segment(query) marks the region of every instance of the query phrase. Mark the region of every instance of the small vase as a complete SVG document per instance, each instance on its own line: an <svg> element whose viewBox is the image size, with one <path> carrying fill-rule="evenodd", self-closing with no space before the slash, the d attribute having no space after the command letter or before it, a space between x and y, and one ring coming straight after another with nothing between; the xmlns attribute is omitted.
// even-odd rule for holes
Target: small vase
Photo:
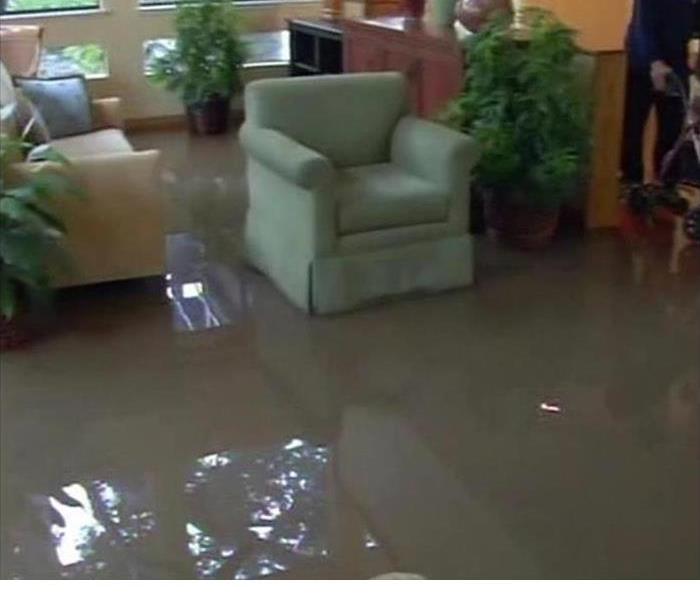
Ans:
<svg viewBox="0 0 700 600"><path fill-rule="evenodd" d="M423 19L425 12L425 8L426 0L404 0L404 8L405 14L407 19L413 21L419 21Z"/></svg>
<svg viewBox="0 0 700 600"><path fill-rule="evenodd" d="M513 13L513 5L510 0L459 0L458 7L456 12L457 18L466 29L473 32L478 32L488 25L490 20L500 15Z"/></svg>
<svg viewBox="0 0 700 600"><path fill-rule="evenodd" d="M440 27L451 27L454 23L456 16L456 8L457 0L433 0L432 15L434 23Z"/></svg>

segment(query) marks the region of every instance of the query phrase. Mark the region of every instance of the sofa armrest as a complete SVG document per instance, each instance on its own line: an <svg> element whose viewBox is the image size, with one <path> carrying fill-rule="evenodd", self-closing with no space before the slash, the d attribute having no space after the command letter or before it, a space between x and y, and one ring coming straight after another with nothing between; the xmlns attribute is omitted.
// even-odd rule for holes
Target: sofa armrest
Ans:
<svg viewBox="0 0 700 600"><path fill-rule="evenodd" d="M116 97L98 99L92 101L92 108L94 130L111 128L118 129L124 129L124 119L122 113L122 102L120 98Z"/></svg>
<svg viewBox="0 0 700 600"><path fill-rule="evenodd" d="M240 139L243 146L250 156L293 183L305 189L313 189L321 186L331 178L334 171L332 164L327 158L277 131L244 124L240 131Z"/></svg>
<svg viewBox="0 0 700 600"><path fill-rule="evenodd" d="M429 180L452 192L469 183L471 171L479 159L480 153L476 141L466 135L430 121L412 117L404 117L399 122L393 134L391 152L391 160L396 164L415 175Z"/></svg>
<svg viewBox="0 0 700 600"><path fill-rule="evenodd" d="M122 152L75 158L64 164L52 161L23 162L12 165L13 181L26 179L45 173L62 173L82 187L85 194L95 191L111 196L123 194L125 189L136 187L154 187L157 183L158 166L160 162L160 153L157 149L135 152Z"/></svg>
<svg viewBox="0 0 700 600"><path fill-rule="evenodd" d="M124 195L126 189L131 193L148 190L152 190L158 186L158 169L160 162L160 152L156 150L144 150L146 151L123 152L71 159L67 168L77 176L78 180L88 187L90 191L99 191L110 196Z"/></svg>
<svg viewBox="0 0 700 600"><path fill-rule="evenodd" d="M67 234L62 243L69 259L68 268L53 272L54 285L61 287L155 275L165 272L165 197L159 181L159 152L151 150L140 152L127 152L76 158L66 165L52 162L17 164L25 177L57 169L67 174L80 190L80 198L67 198L62 195L51 199L48 206L66 225Z"/></svg>

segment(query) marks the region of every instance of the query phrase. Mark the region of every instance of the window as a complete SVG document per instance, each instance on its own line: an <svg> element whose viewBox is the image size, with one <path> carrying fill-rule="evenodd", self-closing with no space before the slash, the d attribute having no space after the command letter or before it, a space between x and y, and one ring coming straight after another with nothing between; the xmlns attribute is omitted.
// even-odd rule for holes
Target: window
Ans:
<svg viewBox="0 0 700 600"><path fill-rule="evenodd" d="M242 37L246 44L248 52L247 65L254 66L271 66L288 64L290 60L289 51L289 33L285 30L280 31L253 33L244 33ZM147 76L152 72L152 65L154 60L173 48L175 44L174 38L162 38L144 41L144 71Z"/></svg>
<svg viewBox="0 0 700 600"><path fill-rule="evenodd" d="M44 77L56 77L75 74L84 74L87 78L107 76L109 71L106 52L100 45L92 43L90 44L74 45L59 47L49 47L44 49L39 69L39 76Z"/></svg>
<svg viewBox="0 0 700 600"><path fill-rule="evenodd" d="M16 14L38 12L53 12L75 10L87 10L99 8L101 0L6 0L4 1L0 0L0 13Z"/></svg>
<svg viewBox="0 0 700 600"><path fill-rule="evenodd" d="M164 6L172 6L184 0L139 0L139 4L143 7ZM238 3L255 2L261 0L230 0L233 2ZM280 3L292 1L294 0L273 0Z"/></svg>

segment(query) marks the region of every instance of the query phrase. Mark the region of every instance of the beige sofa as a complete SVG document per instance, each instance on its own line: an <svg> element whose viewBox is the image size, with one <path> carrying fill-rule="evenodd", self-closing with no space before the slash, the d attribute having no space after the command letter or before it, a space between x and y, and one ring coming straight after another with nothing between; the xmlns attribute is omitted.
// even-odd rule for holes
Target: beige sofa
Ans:
<svg viewBox="0 0 700 600"><path fill-rule="evenodd" d="M158 180L160 154L157 150L135 152L124 134L119 98L110 98L93 101L94 131L82 135L52 140L51 145L71 162L68 168L85 193L84 200L64 200L57 204L56 211L65 222L68 232L65 243L71 262L71 269L56 274L54 279L58 287L64 287L159 275L165 272L164 200ZM0 104L4 107L15 102L15 95L11 79L2 67ZM57 166L46 163L21 163L17 169L25 175ZM16 134L16 125L11 114L1 124L2 133Z"/></svg>

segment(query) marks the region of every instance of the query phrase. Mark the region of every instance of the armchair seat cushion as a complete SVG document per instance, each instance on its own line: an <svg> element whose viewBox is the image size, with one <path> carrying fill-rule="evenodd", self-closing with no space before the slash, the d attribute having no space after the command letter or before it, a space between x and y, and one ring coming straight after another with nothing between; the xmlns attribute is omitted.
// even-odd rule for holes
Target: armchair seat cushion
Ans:
<svg viewBox="0 0 700 600"><path fill-rule="evenodd" d="M81 158L107 154L128 153L133 152L133 149L122 131L117 129L104 129L84 134L52 140L51 146L70 160Z"/></svg>
<svg viewBox="0 0 700 600"><path fill-rule="evenodd" d="M448 197L436 185L412 175L390 163L382 163L374 165L350 168L340 171L335 186L339 218L339 231L341 235L421 224L446 221L448 212Z"/></svg>

